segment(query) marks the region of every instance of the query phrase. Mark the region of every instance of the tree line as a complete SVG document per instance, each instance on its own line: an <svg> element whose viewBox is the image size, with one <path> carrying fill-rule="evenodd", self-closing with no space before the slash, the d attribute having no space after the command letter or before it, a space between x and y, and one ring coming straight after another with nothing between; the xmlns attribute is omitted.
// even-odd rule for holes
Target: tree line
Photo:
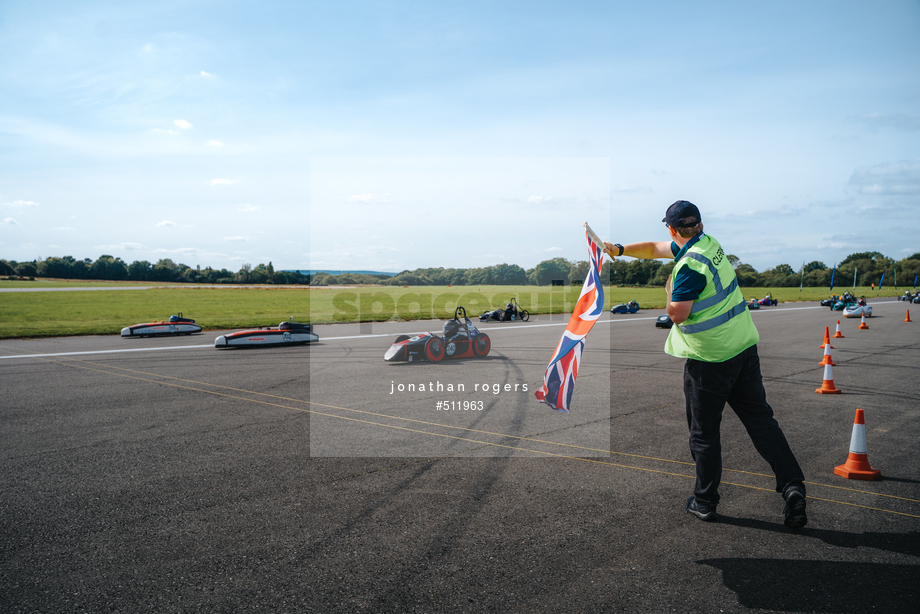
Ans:
<svg viewBox="0 0 920 614"><path fill-rule="evenodd" d="M167 259L160 259L155 264L145 260L126 263L120 258L109 255L102 255L94 261L88 258L78 260L70 256L45 258L24 262L0 260L0 275L28 278L40 277L60 279L171 282L222 284L310 284L310 277L294 271L276 271L271 262L254 267L245 263L238 272L232 272L225 268L221 269L193 267Z"/></svg>
<svg viewBox="0 0 920 614"><path fill-rule="evenodd" d="M403 271L395 275L347 273L335 275L316 273L311 276L295 271L276 271L271 262L254 267L245 263L237 273L224 269L192 267L164 258L154 264L147 261L135 261L130 264L110 255L103 255L94 261L88 258L78 260L70 256L46 258L25 262L0 260L0 275L26 277L97 280L119 280L196 283L297 284L319 286L367 284L409 286L546 285L581 285L588 272L588 261L572 261L559 257L541 262L530 270L510 263L477 268L421 268ZM781 264L761 272L733 255L727 255L742 287L815 287L830 286L832 278L835 287L879 285L883 278L886 286L913 286L920 271L920 252L898 261L874 251L850 254L840 263L829 266L819 261L804 263L797 269L788 264ZM658 260L618 260L614 262L605 261L601 273L603 282L621 286L664 286L675 264Z"/></svg>

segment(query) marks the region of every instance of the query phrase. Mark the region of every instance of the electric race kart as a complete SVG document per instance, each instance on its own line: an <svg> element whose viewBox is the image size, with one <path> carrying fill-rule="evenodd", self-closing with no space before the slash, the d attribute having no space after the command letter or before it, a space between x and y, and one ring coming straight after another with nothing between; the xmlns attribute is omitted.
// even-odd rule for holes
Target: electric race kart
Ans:
<svg viewBox="0 0 920 614"><path fill-rule="evenodd" d="M519 320L528 322L530 315L528 311L520 308L515 298L511 298L509 303L502 309L497 309L485 312L479 316L480 322L493 320L502 322Z"/></svg>
<svg viewBox="0 0 920 614"><path fill-rule="evenodd" d="M629 313L631 314L639 312L640 307L637 301L631 300L630 302L617 305L611 307L610 313L620 314L621 313Z"/></svg>
<svg viewBox="0 0 920 614"><path fill-rule="evenodd" d="M833 311L840 311L845 309L845 307L856 304L857 302L856 296L846 291L842 296L830 304L830 309Z"/></svg>
<svg viewBox="0 0 920 614"><path fill-rule="evenodd" d="M765 306L773 306L778 305L778 300L773 298L769 294L764 298L759 301L760 305Z"/></svg>
<svg viewBox="0 0 920 614"><path fill-rule="evenodd" d="M668 315L664 314L665 315L661 315L656 319L655 326L659 328L666 328L670 329L673 325L673 322Z"/></svg>
<svg viewBox="0 0 920 614"><path fill-rule="evenodd" d="M203 331L202 327L196 324L194 320L182 317L182 313L180 311L177 315L173 315L169 317L168 322L158 321L150 323L146 323L138 324L126 327L121 330L121 337L127 337L167 336L168 335L189 335Z"/></svg>
<svg viewBox="0 0 920 614"><path fill-rule="evenodd" d="M412 362L427 361L436 363L446 359L460 358L485 357L491 349L491 342L488 336L478 330L468 318L464 307L458 305L453 319L445 322L442 329L443 338L430 332L414 336L400 335L386 352L384 357L385 361L396 362Z"/></svg>
<svg viewBox="0 0 920 614"><path fill-rule="evenodd" d="M754 298L753 298L747 303L747 307L749 310L753 310L760 309L761 304L758 299Z"/></svg>
<svg viewBox="0 0 920 614"><path fill-rule="evenodd" d="M866 304L865 299L861 299L857 304L848 304L843 309L843 316L849 318L860 318L863 316L868 317L872 317L872 307Z"/></svg>
<svg viewBox="0 0 920 614"><path fill-rule="evenodd" d="M305 344L319 340L318 335L312 332L312 325L294 322L292 316L290 321L280 323L276 328L268 327L234 332L219 336L215 340L214 344L216 348L240 347L258 347L288 345Z"/></svg>

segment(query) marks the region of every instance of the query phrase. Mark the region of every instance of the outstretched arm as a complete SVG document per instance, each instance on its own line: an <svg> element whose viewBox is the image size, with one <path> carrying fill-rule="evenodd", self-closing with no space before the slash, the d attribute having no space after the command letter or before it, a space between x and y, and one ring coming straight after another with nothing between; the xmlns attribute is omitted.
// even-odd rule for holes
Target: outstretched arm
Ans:
<svg viewBox="0 0 920 614"><path fill-rule="evenodd" d="M648 259L673 258L673 254L671 250L671 242L641 242L623 245L624 249L623 255L639 259ZM612 244L605 242L605 248L604 252L614 259L619 253L619 249Z"/></svg>

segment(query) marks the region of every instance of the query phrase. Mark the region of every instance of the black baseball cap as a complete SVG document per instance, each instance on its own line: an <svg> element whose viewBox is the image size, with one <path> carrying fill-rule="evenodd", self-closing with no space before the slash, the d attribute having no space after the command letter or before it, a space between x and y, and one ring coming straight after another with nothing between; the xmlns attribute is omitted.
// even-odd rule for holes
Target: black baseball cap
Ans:
<svg viewBox="0 0 920 614"><path fill-rule="evenodd" d="M679 200L672 204L667 210L665 218L662 221L672 227L677 228L691 227L696 225L701 219L701 215L697 207L691 202L684 200ZM695 222L685 223L688 218L695 218Z"/></svg>

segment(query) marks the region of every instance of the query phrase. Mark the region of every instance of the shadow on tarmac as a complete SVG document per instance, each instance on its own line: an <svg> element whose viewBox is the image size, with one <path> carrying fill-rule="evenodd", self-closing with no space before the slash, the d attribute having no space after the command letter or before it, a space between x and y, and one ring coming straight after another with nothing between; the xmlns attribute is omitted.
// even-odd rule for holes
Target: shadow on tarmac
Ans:
<svg viewBox="0 0 920 614"><path fill-rule="evenodd" d="M882 475L879 481L888 481L906 483L916 484L920 484L920 480L915 480L909 479Z"/></svg>
<svg viewBox="0 0 920 614"><path fill-rule="evenodd" d="M795 533L803 537L811 537L819 539L832 546L844 548L855 548L859 547L872 548L913 556L920 557L920 532L904 533L854 533L842 531L805 527L796 531L786 528L783 524L745 518L736 518L719 514L718 519L719 523L786 534Z"/></svg>
<svg viewBox="0 0 920 614"><path fill-rule="evenodd" d="M876 611L890 613L916 613L920 597L920 584L916 581L920 574L920 565L777 559L720 558L696 561L700 564L722 570L724 586L736 593L739 603L751 609L793 612L851 613ZM893 539L903 537L895 534L884 534Z"/></svg>
<svg viewBox="0 0 920 614"><path fill-rule="evenodd" d="M920 565L855 562L775 559L716 558L696 561L702 565L708 565L722 571L724 586L736 593L740 604L748 608L790 612L850 613L874 611L916 613L920 597ZM858 533L806 527L794 532L803 539L816 538L831 546L848 549L872 548L920 558L920 533L888 533L870 532ZM720 515L718 521L723 524L787 534L793 532L782 524Z"/></svg>

